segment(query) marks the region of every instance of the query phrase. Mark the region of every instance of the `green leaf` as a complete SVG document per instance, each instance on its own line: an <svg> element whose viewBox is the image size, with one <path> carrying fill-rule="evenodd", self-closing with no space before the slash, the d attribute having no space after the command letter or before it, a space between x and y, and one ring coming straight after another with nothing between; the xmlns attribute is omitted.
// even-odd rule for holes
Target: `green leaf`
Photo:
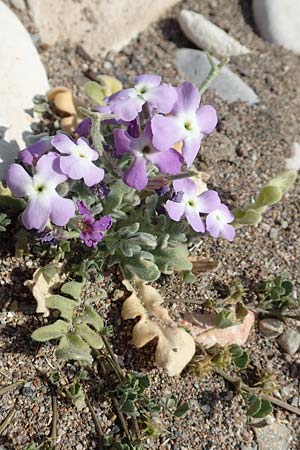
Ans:
<svg viewBox="0 0 300 450"><path fill-rule="evenodd" d="M84 89L84 93L92 100L97 104L102 106L105 102L104 103L104 99L106 96L106 92L105 87L94 81L90 81L85 84Z"/></svg>
<svg viewBox="0 0 300 450"><path fill-rule="evenodd" d="M175 410L174 415L176 417L182 417L188 412L189 408L189 404L186 402L184 402Z"/></svg>
<svg viewBox="0 0 300 450"><path fill-rule="evenodd" d="M52 295L46 299L46 306L51 309L56 309L60 311L60 313L61 317L71 321L74 313L74 308L78 305L76 301L70 299L62 296L60 295Z"/></svg>
<svg viewBox="0 0 300 450"><path fill-rule="evenodd" d="M248 408L246 414L249 416L254 417L255 414L259 412L260 409L262 404L261 399L254 395L253 395L249 397L248 402Z"/></svg>
<svg viewBox="0 0 300 450"><path fill-rule="evenodd" d="M69 360L75 360L83 364L92 364L93 359L91 355L89 346L82 338L77 335L73 333L69 333L68 335L62 337L56 351L56 356L58 359Z"/></svg>
<svg viewBox="0 0 300 450"><path fill-rule="evenodd" d="M43 275L47 282L48 282L53 278L57 271L57 265L52 263L51 263L44 266L42 271L43 273Z"/></svg>
<svg viewBox="0 0 300 450"><path fill-rule="evenodd" d="M178 401L177 397L173 394L169 394L166 398L165 403L166 408L171 409L176 408Z"/></svg>
<svg viewBox="0 0 300 450"><path fill-rule="evenodd" d="M95 349L99 349L103 347L103 341L101 337L93 330L86 324L82 323L83 324L77 324L76 327L76 331L84 340L86 342L93 348Z"/></svg>
<svg viewBox="0 0 300 450"><path fill-rule="evenodd" d="M41 342L45 342L52 339L57 339L64 335L68 332L69 328L69 324L66 322L62 320L57 320L57 321L50 325L49 325L39 328L32 333L32 338L37 341Z"/></svg>
<svg viewBox="0 0 300 450"><path fill-rule="evenodd" d="M281 285L282 287L285 291L284 295L286 296L290 295L293 291L293 285L290 281L286 280L284 281L283 281Z"/></svg>
<svg viewBox="0 0 300 450"><path fill-rule="evenodd" d="M69 281L62 286L61 291L61 292L70 296L74 299L76 300L80 300L81 294L82 289L85 283L83 282Z"/></svg>
<svg viewBox="0 0 300 450"><path fill-rule="evenodd" d="M241 226L248 225L255 225L261 222L262 218L262 217L261 213L256 211L253 209L249 208L249 209L242 211L244 210L238 210L234 211L235 221L234 219L233 225L237 228Z"/></svg>
<svg viewBox="0 0 300 450"><path fill-rule="evenodd" d="M275 186L265 186L260 193L253 207L253 209L257 209L262 208L273 205L274 204L280 201L282 197L282 192L280 188Z"/></svg>
<svg viewBox="0 0 300 450"><path fill-rule="evenodd" d="M293 170L284 170L271 179L267 184L267 186L274 186L280 188L283 194L287 192L287 191L294 183L297 177L297 171Z"/></svg>
<svg viewBox="0 0 300 450"><path fill-rule="evenodd" d="M273 409L271 404L268 400L262 399L261 400L260 399L261 403L259 410L256 413L251 416L254 418L263 418L270 414L271 413Z"/></svg>
<svg viewBox="0 0 300 450"><path fill-rule="evenodd" d="M234 325L235 317L235 313L231 311L225 311L225 310L218 313L215 318L215 325L216 327L221 329L229 327Z"/></svg>
<svg viewBox="0 0 300 450"><path fill-rule="evenodd" d="M234 363L236 366L238 368L242 370L246 368L248 364L249 360L249 357L246 351L243 351L242 355L239 357L234 358Z"/></svg>
<svg viewBox="0 0 300 450"><path fill-rule="evenodd" d="M229 348L229 350L232 355L233 359L241 357L243 353L243 349L237 344L232 344Z"/></svg>
<svg viewBox="0 0 300 450"><path fill-rule="evenodd" d="M85 308L83 313L81 317L82 322L93 326L95 330L99 332L103 330L104 325L104 321L103 320L100 316L91 306L87 305Z"/></svg>
<svg viewBox="0 0 300 450"><path fill-rule="evenodd" d="M126 415L133 416L138 416L139 414L135 406L133 401L129 400L126 400L123 404L121 408L123 413L124 412Z"/></svg>

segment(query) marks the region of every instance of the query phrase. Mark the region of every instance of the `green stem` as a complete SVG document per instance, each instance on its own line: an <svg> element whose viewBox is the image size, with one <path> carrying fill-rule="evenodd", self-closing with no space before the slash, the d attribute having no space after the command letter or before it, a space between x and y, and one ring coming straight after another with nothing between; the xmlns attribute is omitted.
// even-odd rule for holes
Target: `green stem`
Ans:
<svg viewBox="0 0 300 450"><path fill-rule="evenodd" d="M101 336L102 338L106 349L108 352L115 367L115 371L118 376L121 380L124 380L125 378L123 371L114 353L106 336L102 335Z"/></svg>
<svg viewBox="0 0 300 450"><path fill-rule="evenodd" d="M230 58L226 58L222 61L220 63L216 64L211 56L207 51L206 54L209 61L211 68L209 73L207 77L200 88L199 89L201 95L202 95L206 92L210 85L213 81L218 75L223 67L229 63Z"/></svg>
<svg viewBox="0 0 300 450"><path fill-rule="evenodd" d="M214 367L214 371L223 377L227 381L235 386L240 386L240 389L250 393L257 393L261 399L267 400L268 401L292 413L296 414L300 416L300 409L283 401L272 396L267 395L263 394L260 394L258 389L253 387L251 387L242 382L241 382L240 378L236 378L231 376L227 373L221 369L219 368Z"/></svg>

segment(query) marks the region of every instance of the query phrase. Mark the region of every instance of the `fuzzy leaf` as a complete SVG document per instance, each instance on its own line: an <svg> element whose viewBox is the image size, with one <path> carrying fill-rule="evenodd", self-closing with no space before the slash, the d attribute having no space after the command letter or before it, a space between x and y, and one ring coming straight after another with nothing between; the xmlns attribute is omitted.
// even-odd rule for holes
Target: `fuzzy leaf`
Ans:
<svg viewBox="0 0 300 450"><path fill-rule="evenodd" d="M279 187L273 186L265 186L260 193L253 207L255 209L263 208L269 206L273 205L281 200L283 194L281 189Z"/></svg>
<svg viewBox="0 0 300 450"><path fill-rule="evenodd" d="M32 338L37 341L40 342L45 342L52 339L57 339L61 337L67 333L69 328L69 324L66 322L62 320L58 320L52 324L42 327L39 328L32 333Z"/></svg>
<svg viewBox="0 0 300 450"><path fill-rule="evenodd" d="M189 404L186 402L185 402L178 406L174 413L174 416L179 418L182 417L188 412L189 408Z"/></svg>
<svg viewBox="0 0 300 450"><path fill-rule="evenodd" d="M69 360L75 360L83 364L92 364L93 359L92 358L89 345L83 341L81 337L73 333L69 333L68 335L62 337L56 351L56 356L58 359Z"/></svg>
<svg viewBox="0 0 300 450"><path fill-rule="evenodd" d="M74 299L76 300L80 300L81 294L82 289L84 285L84 283L80 283L75 281L69 281L62 286L61 291L61 292L70 296Z"/></svg>
<svg viewBox="0 0 300 450"><path fill-rule="evenodd" d="M271 404L268 400L262 399L261 400L261 404L259 409L256 413L251 416L254 418L263 418L270 414L271 413L273 409Z"/></svg>
<svg viewBox="0 0 300 450"><path fill-rule="evenodd" d="M86 324L83 323L81 324L76 325L76 333L78 333L87 344L93 348L98 349L102 348L103 346L103 342L100 336Z"/></svg>
<svg viewBox="0 0 300 450"><path fill-rule="evenodd" d="M85 84L84 89L85 94L93 100L96 104L101 105L105 104L104 98L113 94L121 90L122 89L122 85L120 81L112 77L105 75L99 77L100 84L94 81L90 81Z"/></svg>
<svg viewBox="0 0 300 450"><path fill-rule="evenodd" d="M260 410L261 406L261 399L257 397L254 395L252 395L249 399L248 404L248 408L246 413L247 415L252 417Z"/></svg>
<svg viewBox="0 0 300 450"><path fill-rule="evenodd" d="M292 170L285 170L281 172L274 177L268 182L266 186L274 186L280 188L283 194L287 192L289 188L293 185L297 177L297 172L298 171L290 169Z"/></svg>
<svg viewBox="0 0 300 450"><path fill-rule="evenodd" d="M52 309L56 309L60 311L60 313L61 317L66 319L70 321L72 320L74 309L77 305L77 302L74 301L68 298L58 295L52 295L46 299L46 307Z"/></svg>
<svg viewBox="0 0 300 450"><path fill-rule="evenodd" d="M83 313L81 317L82 322L91 325L95 328L95 330L99 332L102 331L104 324L103 320L97 312L90 306L85 306L84 312Z"/></svg>

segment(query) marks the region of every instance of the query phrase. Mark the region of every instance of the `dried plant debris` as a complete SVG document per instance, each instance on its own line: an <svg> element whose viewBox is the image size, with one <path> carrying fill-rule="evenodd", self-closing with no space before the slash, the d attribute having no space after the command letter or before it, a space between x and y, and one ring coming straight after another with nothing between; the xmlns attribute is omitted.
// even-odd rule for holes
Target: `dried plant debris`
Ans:
<svg viewBox="0 0 300 450"><path fill-rule="evenodd" d="M132 341L135 346L139 348L144 346L154 339L158 339L155 355L156 362L159 367L166 369L169 376L179 375L187 364L190 362L195 352L195 343L193 337L183 328L177 325L170 317L167 309L163 306L164 300L157 290L141 281L136 282L137 287L125 301L122 308L122 316L125 320L140 317L140 319L133 329L132 336Z"/></svg>

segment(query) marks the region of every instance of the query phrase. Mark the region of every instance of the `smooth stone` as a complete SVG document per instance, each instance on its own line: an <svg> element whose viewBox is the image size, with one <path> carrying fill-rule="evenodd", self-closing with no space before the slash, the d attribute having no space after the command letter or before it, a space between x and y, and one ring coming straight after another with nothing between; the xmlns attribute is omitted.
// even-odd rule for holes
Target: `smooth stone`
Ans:
<svg viewBox="0 0 300 450"><path fill-rule="evenodd" d="M256 25L262 37L268 41L286 48L300 54L300 0L253 0L253 12Z"/></svg>
<svg viewBox="0 0 300 450"><path fill-rule="evenodd" d="M281 335L277 340L278 343L281 348L287 353L291 355L295 354L298 350L300 346L300 334L294 330L289 328L288 327Z"/></svg>
<svg viewBox="0 0 300 450"><path fill-rule="evenodd" d="M284 330L284 326L283 322L277 319L271 318L267 318L262 320L259 322L259 331L265 336L271 339L275 339L276 338L281 334L282 334Z"/></svg>
<svg viewBox="0 0 300 450"><path fill-rule="evenodd" d="M160 18L168 8L176 4L180 0L86 0L82 1L68 0L59 1L47 0L27 0L33 20L39 32L42 42L51 45L68 39L73 44L80 44L94 58L113 50L117 51L126 45L150 24Z"/></svg>
<svg viewBox="0 0 300 450"><path fill-rule="evenodd" d="M178 20L183 33L196 45L203 50L207 50L209 53L223 57L227 57L234 56L249 54L249 49L241 44L222 29L212 23L202 15L188 10L182 10L179 15Z"/></svg>
<svg viewBox="0 0 300 450"><path fill-rule="evenodd" d="M10 0L10 3L12 6L20 11L24 11L26 8L25 0Z"/></svg>
<svg viewBox="0 0 300 450"><path fill-rule="evenodd" d="M292 439L291 433L288 427L285 424L276 422L272 424L262 427L253 427L256 435L259 450L289 450L290 443Z"/></svg>
<svg viewBox="0 0 300 450"><path fill-rule="evenodd" d="M223 67L220 73L210 85L209 89L214 90L220 98L230 103L240 101L250 104L255 104L259 102L259 98L251 88L227 67ZM184 48L176 50L175 57L177 68L187 80L194 82L199 88L208 76L211 67L206 55L203 51ZM214 58L214 60L217 64L219 61Z"/></svg>
<svg viewBox="0 0 300 450"><path fill-rule="evenodd" d="M36 49L33 44L29 34L16 16L4 3L0 1L0 41L6 44L0 47L0 96L1 100L0 119L0 180L4 178L4 174L7 166L13 162L19 150L24 147L23 133L30 131L31 117L26 111L32 109L33 105L32 98L37 94L44 94L49 88L46 73Z"/></svg>

